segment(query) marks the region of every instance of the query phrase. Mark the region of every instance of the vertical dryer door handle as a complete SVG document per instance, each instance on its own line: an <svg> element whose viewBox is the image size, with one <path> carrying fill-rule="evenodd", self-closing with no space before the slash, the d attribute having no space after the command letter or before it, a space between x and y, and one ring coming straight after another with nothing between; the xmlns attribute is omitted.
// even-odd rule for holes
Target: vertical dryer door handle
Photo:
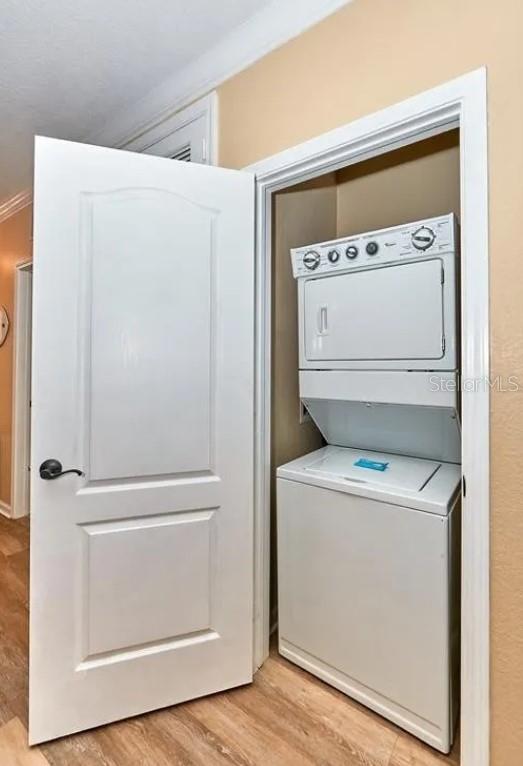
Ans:
<svg viewBox="0 0 523 766"><path fill-rule="evenodd" d="M328 309L327 305L323 305L319 307L318 314L318 334L323 335L327 334L328 330Z"/></svg>

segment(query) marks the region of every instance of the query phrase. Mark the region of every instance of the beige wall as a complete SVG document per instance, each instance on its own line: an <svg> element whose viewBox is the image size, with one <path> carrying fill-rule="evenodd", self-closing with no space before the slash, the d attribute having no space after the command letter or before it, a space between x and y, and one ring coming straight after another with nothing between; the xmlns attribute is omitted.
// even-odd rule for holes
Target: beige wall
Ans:
<svg viewBox="0 0 523 766"><path fill-rule="evenodd" d="M459 131L453 131L348 167L336 174L338 187L337 206L337 236L341 237L454 212L458 217L460 208Z"/></svg>
<svg viewBox="0 0 523 766"><path fill-rule="evenodd" d="M488 70L491 296L491 345L492 371L496 375L518 374L523 381L523 327L521 285L523 278L523 249L520 233L523 204L523 119L521 31L523 27L523 3L519 0L437 0L357 0L225 83L219 90L220 165L238 168L486 64ZM520 394L493 392L491 420L492 448L491 678L492 766L521 766L523 759L523 577L523 472L513 469L521 463L520 450L523 443L523 402Z"/></svg>
<svg viewBox="0 0 523 766"><path fill-rule="evenodd" d="M11 458L12 402L13 348L14 325L13 321L14 311L14 281L16 264L29 260L31 250L31 225L32 207L27 207L10 218L0 223L0 305L4 305L7 309L11 324L9 334L5 343L0 349L0 501L8 505L11 503Z"/></svg>

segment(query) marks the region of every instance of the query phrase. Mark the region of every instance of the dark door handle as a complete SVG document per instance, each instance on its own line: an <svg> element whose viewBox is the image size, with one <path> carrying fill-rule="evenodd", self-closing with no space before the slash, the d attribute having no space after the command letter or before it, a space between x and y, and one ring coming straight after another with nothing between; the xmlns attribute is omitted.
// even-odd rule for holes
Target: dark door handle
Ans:
<svg viewBox="0 0 523 766"><path fill-rule="evenodd" d="M62 464L57 459L49 459L40 464L39 472L41 479L48 480L53 480L62 476L73 473L83 477L83 472L78 469L71 469L64 471L62 469Z"/></svg>

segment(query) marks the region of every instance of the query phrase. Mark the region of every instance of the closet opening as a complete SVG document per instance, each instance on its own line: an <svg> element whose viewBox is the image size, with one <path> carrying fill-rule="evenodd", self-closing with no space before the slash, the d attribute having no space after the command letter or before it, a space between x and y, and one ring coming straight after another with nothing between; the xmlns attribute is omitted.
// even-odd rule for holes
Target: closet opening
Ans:
<svg viewBox="0 0 523 766"><path fill-rule="evenodd" d="M270 606L271 650L308 673L304 681L334 689L332 705L364 722L370 733L367 758L385 730L397 732L394 757L415 753L427 763L459 763L461 463L460 165L460 133L452 129L272 193L271 270Z"/></svg>

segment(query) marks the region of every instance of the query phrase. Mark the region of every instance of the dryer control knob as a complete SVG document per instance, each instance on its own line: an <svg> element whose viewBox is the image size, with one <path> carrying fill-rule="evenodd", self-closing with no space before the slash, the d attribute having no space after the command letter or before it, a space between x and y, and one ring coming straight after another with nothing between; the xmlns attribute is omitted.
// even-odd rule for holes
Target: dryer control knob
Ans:
<svg viewBox="0 0 523 766"><path fill-rule="evenodd" d="M327 257L330 263L336 263L339 261L340 255L339 251L335 249L329 251Z"/></svg>
<svg viewBox="0 0 523 766"><path fill-rule="evenodd" d="M312 270L316 269L319 265L320 261L320 256L318 252L314 251L308 251L303 257L303 263L307 269Z"/></svg>
<svg viewBox="0 0 523 766"><path fill-rule="evenodd" d="M348 245L346 249L346 257L351 260L357 257L358 255L358 247L355 245Z"/></svg>
<svg viewBox="0 0 523 766"><path fill-rule="evenodd" d="M430 247L434 243L436 236L433 230L425 226L423 226L418 229L412 234L412 243L416 249L424 251Z"/></svg>

